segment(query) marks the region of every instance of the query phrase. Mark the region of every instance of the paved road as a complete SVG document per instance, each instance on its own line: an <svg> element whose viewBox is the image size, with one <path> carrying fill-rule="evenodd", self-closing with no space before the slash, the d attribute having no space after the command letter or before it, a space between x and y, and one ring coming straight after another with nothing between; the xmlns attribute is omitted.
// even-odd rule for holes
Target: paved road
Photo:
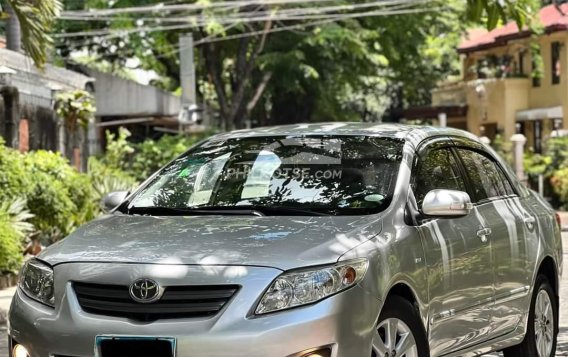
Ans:
<svg viewBox="0 0 568 357"><path fill-rule="evenodd" d="M564 253L564 262L565 270L561 284L561 289L560 296L562 308L560 312L560 334L558 340L557 352L556 357L568 357L568 233L563 233ZM0 357L4 357L8 356L7 340L6 329L5 325L0 324ZM502 357L502 353L497 353L495 354L486 355L483 357ZM1 301L2 294L0 291L0 303Z"/></svg>

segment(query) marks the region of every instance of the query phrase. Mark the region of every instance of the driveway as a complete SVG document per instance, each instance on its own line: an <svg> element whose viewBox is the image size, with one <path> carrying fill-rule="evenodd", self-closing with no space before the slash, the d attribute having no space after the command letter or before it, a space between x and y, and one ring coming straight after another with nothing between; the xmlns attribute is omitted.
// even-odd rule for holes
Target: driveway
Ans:
<svg viewBox="0 0 568 357"><path fill-rule="evenodd" d="M568 233L563 233L564 261L565 269L561 283L560 300L561 298L560 323L560 334L558 340L557 352L556 357L568 357ZM8 355L6 327L5 324L0 324L0 356L3 357ZM14 288L0 291L0 315L1 315L3 309L7 310L9 300L13 294ZM502 353L497 353L495 354L486 355L483 357L502 357Z"/></svg>

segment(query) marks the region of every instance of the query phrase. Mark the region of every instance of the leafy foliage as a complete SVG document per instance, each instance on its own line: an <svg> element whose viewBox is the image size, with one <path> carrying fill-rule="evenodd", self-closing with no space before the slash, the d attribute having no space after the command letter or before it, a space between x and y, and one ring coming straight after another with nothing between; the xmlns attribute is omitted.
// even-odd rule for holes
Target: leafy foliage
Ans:
<svg viewBox="0 0 568 357"><path fill-rule="evenodd" d="M179 136L165 135L157 140L148 139L138 144L132 144L127 141L131 134L126 128L119 128L118 135L106 132L107 146L105 154L99 159L93 161L94 168L99 164L114 172L113 176L119 178L122 176L125 182L132 183L136 181L142 182L163 166L183 153L196 143L209 135L208 133L189 136Z"/></svg>
<svg viewBox="0 0 568 357"><path fill-rule="evenodd" d="M35 231L35 227L28 221L35 216L25 207L27 203L23 198L18 198L11 202L0 202L0 216L11 225L11 226L20 237L25 237Z"/></svg>
<svg viewBox="0 0 568 357"><path fill-rule="evenodd" d="M10 202L19 197L27 198L30 185L31 185L30 178L27 174L26 168L22 164L22 155L17 151L6 147L2 138L0 138L0 202Z"/></svg>
<svg viewBox="0 0 568 357"><path fill-rule="evenodd" d="M21 264L23 256L22 255L22 241L14 228L10 224L9 220L6 219L4 214L0 210L0 273L9 272L16 273Z"/></svg>
<svg viewBox="0 0 568 357"><path fill-rule="evenodd" d="M32 184L28 199L28 207L36 216L32 221L41 232L51 232L55 231L62 236L69 234L75 227L95 217L97 212L92 200L93 192L88 177L80 173L70 166L67 160L58 153L40 150L26 154L23 161L27 168L29 177L32 178Z"/></svg>
<svg viewBox="0 0 568 357"><path fill-rule="evenodd" d="M0 201L0 273L7 272L15 273L19 269L22 259L22 246L24 237L35 229L33 225L29 223L29 219L34 216L25 207L25 200L21 199L17 199L12 202Z"/></svg>
<svg viewBox="0 0 568 357"><path fill-rule="evenodd" d="M501 22L505 23L511 20L515 21L520 29L532 24L534 15L540 6L540 0L534 0L467 0L467 16L470 21L477 22L481 21L485 22L487 28L490 30L494 28Z"/></svg>
<svg viewBox="0 0 568 357"><path fill-rule="evenodd" d="M127 164L128 158L134 151L134 150L128 142L127 139L132 135L125 127L120 127L117 135L112 133L109 131L106 132L106 140L107 144L105 154L102 158L101 162L110 168L121 170Z"/></svg>
<svg viewBox="0 0 568 357"><path fill-rule="evenodd" d="M93 97L89 92L82 90L74 90L76 91L65 92L57 94L56 103L56 111L59 117L63 118L67 127L72 131L74 131L78 125L81 126L86 127L91 119L93 118L96 110Z"/></svg>
<svg viewBox="0 0 568 357"><path fill-rule="evenodd" d="M111 192L120 191L131 191L137 184L136 180L130 175L120 169L106 165L101 159L94 157L90 157L88 163L88 174L92 184L92 188L94 191L94 201L100 204L105 195Z"/></svg>
<svg viewBox="0 0 568 357"><path fill-rule="evenodd" d="M554 175L549 179L554 189L554 191L558 196L561 203L563 209L568 209L568 168L562 168L554 172Z"/></svg>
<svg viewBox="0 0 568 357"><path fill-rule="evenodd" d="M166 135L157 140L147 140L139 144L134 145L135 155L133 156L132 165L129 171L133 174L135 178L141 182L157 171L163 166L188 150L192 146L199 141L204 138L204 135L186 136L174 136Z"/></svg>
<svg viewBox="0 0 568 357"><path fill-rule="evenodd" d="M25 213L24 206L34 217L28 217L24 214L42 235L57 240L68 234L72 229L95 217L98 213L98 203L94 199L94 193L90 177L75 170L60 154L42 150L23 154L0 144L0 207L9 212L16 212L19 206ZM25 226L20 226L13 224L20 232L26 232ZM5 206L9 203L16 206ZM12 207L11 211L5 207Z"/></svg>
<svg viewBox="0 0 568 357"><path fill-rule="evenodd" d="M524 162L525 170L533 180L539 175L543 175L549 187L545 187L553 197L552 197L556 204L568 209L568 137L556 137L548 140L543 154L526 153Z"/></svg>

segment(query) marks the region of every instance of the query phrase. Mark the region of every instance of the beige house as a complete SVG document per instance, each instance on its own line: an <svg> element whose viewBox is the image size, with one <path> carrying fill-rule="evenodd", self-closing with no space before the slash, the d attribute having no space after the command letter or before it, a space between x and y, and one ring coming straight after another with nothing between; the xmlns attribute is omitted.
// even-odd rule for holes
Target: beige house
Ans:
<svg viewBox="0 0 568 357"><path fill-rule="evenodd" d="M479 136L484 135L492 138L498 133L508 138L519 130L527 136L528 146L539 152L543 141L549 136L563 134L563 128L568 128L568 3L561 6L552 5L542 8L539 15L545 32L536 39L531 39L530 31L519 31L515 23L511 23L490 32L484 31L473 31L458 49L463 63L462 80L441 85L431 93L433 104L430 115L444 113L448 125L465 129ZM539 58L534 54L540 52L542 66L538 66ZM540 48L533 46L537 40ZM534 77L534 73L540 72L540 76Z"/></svg>

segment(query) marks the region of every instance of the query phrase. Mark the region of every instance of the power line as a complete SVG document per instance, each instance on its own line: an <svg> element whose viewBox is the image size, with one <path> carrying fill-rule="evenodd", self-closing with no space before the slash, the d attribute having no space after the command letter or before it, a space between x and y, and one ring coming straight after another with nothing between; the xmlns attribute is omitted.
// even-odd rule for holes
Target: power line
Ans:
<svg viewBox="0 0 568 357"><path fill-rule="evenodd" d="M255 17L247 17L247 15L255 12L236 14L241 17L230 16L220 17L214 21L217 23L223 25L235 23L245 23L266 21L271 20L276 21L311 20L324 18L333 14L322 15L328 12L333 12L380 6L389 6L396 7L396 5L410 6L422 4L429 2L429 0L381 0L370 3L317 8L309 8L305 9L299 8L287 10L294 10L294 15L288 15L292 12L285 13L284 10L269 13L265 13ZM54 38L64 38L94 36L103 36L108 35L112 38L139 32L144 32L165 31L200 27L204 26L212 20L204 17L187 18L185 23L181 24L161 26L149 26L118 30L114 29L106 29L85 31L57 34L53 35ZM116 35L110 36L113 32Z"/></svg>
<svg viewBox="0 0 568 357"><path fill-rule="evenodd" d="M162 3L155 5L109 9L100 9L80 10L66 11L62 12L62 16L71 16L75 15L92 16L101 16L119 14L146 13L161 12L207 10L211 9L235 6L244 7L254 5L281 5L301 3L332 2L338 0L312 0L308 1L304 0L249 0L245 1L241 0L235 1L225 1L202 4L203 3L198 3L174 5L166 5Z"/></svg>
<svg viewBox="0 0 568 357"><path fill-rule="evenodd" d="M397 15L428 12L441 10L444 8L438 7L439 8L423 9L411 9L403 10L381 11L374 11L362 13L346 14L340 17L329 18L325 20L312 22L307 24L301 24L288 26L277 28L267 31L262 30L239 34L232 35L206 41L196 41L194 46L197 46L206 43L210 43L223 41L255 36L267 33L280 32L295 29L315 26L328 23L349 19L379 16L392 16Z"/></svg>
<svg viewBox="0 0 568 357"><path fill-rule="evenodd" d="M394 4L416 2L416 0L381 0L367 3L351 4L317 7L298 7L285 9L269 10L258 12L253 11L249 12L237 12L233 14L224 14L221 16L225 19L242 18L254 14L266 16L274 16L275 12L280 16L289 15L316 14L341 11L350 11L362 8L393 5ZM139 17L135 19L138 21L174 22L183 22L194 21L198 18L207 18L207 16L185 15L187 16L165 17L156 16L152 17ZM74 17L62 17L63 19L77 21L114 21L122 19L133 19L128 17ZM428 2L426 0L417 2Z"/></svg>
<svg viewBox="0 0 568 357"><path fill-rule="evenodd" d="M443 10L442 6L434 8L407 9L370 11L357 13L345 14L332 16L322 20L287 26L273 28L267 31L261 30L215 38L209 37L199 40L194 43L194 46L199 46L207 43L211 43L231 40L261 35L265 33L274 33L300 29L316 26L339 21L358 18L380 16L389 16L409 14L430 12ZM157 56L157 58L163 58L178 53L183 49L179 47L170 52Z"/></svg>

